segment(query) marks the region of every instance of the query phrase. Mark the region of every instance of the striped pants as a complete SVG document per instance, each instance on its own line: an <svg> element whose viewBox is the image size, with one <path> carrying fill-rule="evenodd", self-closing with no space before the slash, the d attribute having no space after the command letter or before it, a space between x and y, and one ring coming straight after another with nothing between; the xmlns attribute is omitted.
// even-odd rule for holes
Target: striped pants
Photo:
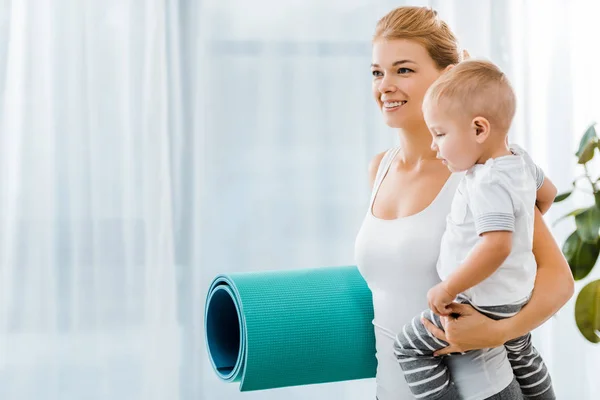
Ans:
<svg viewBox="0 0 600 400"><path fill-rule="evenodd" d="M433 357L433 352L447 346L447 343L436 338L426 330L420 320L422 316L443 330L439 315L434 314L431 310L426 310L403 327L402 331L397 334L394 346L394 353L403 371L406 380L415 398L432 400L442 399L447 400L459 398L457 390L453 384L447 367L442 357ZM531 342L531 334L523 336L505 343L509 361L525 398L540 400L556 400L548 370L540 355ZM484 307L475 306L463 297L459 297L460 301L471 305L480 312L489 317L496 320L507 318L517 314L526 303L519 304Z"/></svg>

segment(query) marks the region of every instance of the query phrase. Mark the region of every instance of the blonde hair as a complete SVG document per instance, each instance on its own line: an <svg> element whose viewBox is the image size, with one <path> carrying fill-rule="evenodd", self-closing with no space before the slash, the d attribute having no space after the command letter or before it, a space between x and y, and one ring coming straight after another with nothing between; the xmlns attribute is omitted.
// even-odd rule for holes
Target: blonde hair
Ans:
<svg viewBox="0 0 600 400"><path fill-rule="evenodd" d="M437 11L431 9L426 7L399 7L390 12L378 21L373 41L380 39L388 40L401 39L409 39L417 42L424 46L435 63L440 70L445 68L449 65L458 63L460 59L457 40L451 30L445 22L439 18Z"/></svg>
<svg viewBox="0 0 600 400"><path fill-rule="evenodd" d="M484 117L497 129L507 132L515 115L516 105L516 97L512 87L506 75L494 64L485 60L468 60L460 63L443 74L430 86L425 95L422 108L442 104L451 108L450 113L466 113L471 117L480 116Z"/></svg>

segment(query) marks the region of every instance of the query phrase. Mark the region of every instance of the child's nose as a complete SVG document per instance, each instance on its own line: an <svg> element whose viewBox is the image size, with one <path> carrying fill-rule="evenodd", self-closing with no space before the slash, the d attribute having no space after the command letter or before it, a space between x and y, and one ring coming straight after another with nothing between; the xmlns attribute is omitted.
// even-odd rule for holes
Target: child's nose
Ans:
<svg viewBox="0 0 600 400"><path fill-rule="evenodd" d="M431 148L433 151L437 151L437 147L434 141L432 141Z"/></svg>

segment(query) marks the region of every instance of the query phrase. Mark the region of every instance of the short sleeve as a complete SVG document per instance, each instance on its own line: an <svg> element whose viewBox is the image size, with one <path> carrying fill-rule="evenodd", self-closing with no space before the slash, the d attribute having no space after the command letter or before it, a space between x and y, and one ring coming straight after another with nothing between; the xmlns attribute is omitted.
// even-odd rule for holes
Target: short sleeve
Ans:
<svg viewBox="0 0 600 400"><path fill-rule="evenodd" d="M490 177L486 177L482 180L480 180L469 187L469 206L473 215L476 230L478 235L488 232L497 231L508 231L513 232L515 229L515 209L509 189L504 186L501 182Z"/></svg>
<svg viewBox="0 0 600 400"><path fill-rule="evenodd" d="M516 154L522 156L526 164L533 176L535 180L536 184L536 190L540 189L544 183L545 175L542 169L537 165L534 162L528 153L524 149L517 145L511 143L510 147L512 151Z"/></svg>

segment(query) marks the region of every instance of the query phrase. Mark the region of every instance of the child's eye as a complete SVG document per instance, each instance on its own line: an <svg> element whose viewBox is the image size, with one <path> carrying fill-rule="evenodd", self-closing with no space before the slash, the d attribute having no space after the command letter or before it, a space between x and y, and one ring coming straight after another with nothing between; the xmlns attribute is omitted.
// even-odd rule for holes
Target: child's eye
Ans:
<svg viewBox="0 0 600 400"><path fill-rule="evenodd" d="M437 138L440 138L445 136L445 133L439 133L435 134L436 139Z"/></svg>
<svg viewBox="0 0 600 400"><path fill-rule="evenodd" d="M384 75L379 71L375 70L373 72L372 70L372 75L375 77L379 77Z"/></svg>

